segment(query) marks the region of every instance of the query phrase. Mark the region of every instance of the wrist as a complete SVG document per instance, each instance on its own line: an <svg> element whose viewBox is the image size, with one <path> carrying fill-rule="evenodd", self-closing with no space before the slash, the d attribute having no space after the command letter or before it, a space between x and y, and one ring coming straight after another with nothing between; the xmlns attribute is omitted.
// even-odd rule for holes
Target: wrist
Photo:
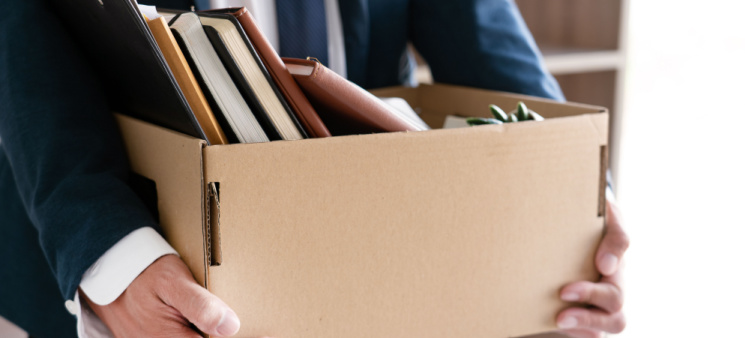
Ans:
<svg viewBox="0 0 745 338"><path fill-rule="evenodd" d="M160 257L170 254L178 254L152 227L142 227L132 232L123 238L108 250L84 273L80 283L80 289L84 291L90 301L99 305L106 305L117 299L138 275Z"/></svg>

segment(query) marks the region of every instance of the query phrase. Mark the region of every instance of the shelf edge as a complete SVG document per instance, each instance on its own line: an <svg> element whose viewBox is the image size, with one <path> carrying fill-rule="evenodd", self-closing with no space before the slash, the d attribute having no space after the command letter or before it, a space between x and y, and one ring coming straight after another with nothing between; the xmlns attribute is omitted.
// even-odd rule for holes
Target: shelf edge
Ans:
<svg viewBox="0 0 745 338"><path fill-rule="evenodd" d="M623 64L624 59L620 51L614 50L608 51L577 52L569 53L549 54L544 56L545 65L549 72L556 75L591 72L595 71L614 70L618 70Z"/></svg>

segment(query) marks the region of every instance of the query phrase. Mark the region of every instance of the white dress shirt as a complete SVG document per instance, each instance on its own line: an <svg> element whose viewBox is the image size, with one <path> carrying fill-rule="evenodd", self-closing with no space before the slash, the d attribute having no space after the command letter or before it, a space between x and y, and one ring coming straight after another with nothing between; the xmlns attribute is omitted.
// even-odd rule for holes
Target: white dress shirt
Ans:
<svg viewBox="0 0 745 338"><path fill-rule="evenodd" d="M151 227L142 227L132 232L123 238L103 254L83 275L79 286L93 303L100 305L107 305L117 299L137 276L156 260L165 255L178 253ZM79 337L108 337L112 336L97 316L85 303L81 301L76 291L74 300L65 302L66 309L78 318L77 329Z"/></svg>
<svg viewBox="0 0 745 338"><path fill-rule="evenodd" d="M260 28L274 48L281 53L279 49L279 37L276 12L275 0L209 0L210 8L246 7L252 15ZM329 64L325 66L346 78L346 64L344 42L342 25L338 2L335 0L325 0L324 4L327 22L327 36Z"/></svg>
<svg viewBox="0 0 745 338"><path fill-rule="evenodd" d="M107 305L116 300L136 277L158 258L168 254L176 254L176 252L153 228L143 227L124 237L100 257L82 276L80 287L91 301L99 305ZM275 0L210 0L210 8L247 7L275 49L279 48L279 40L275 4ZM337 0L325 0L327 24L329 68L346 78L346 64L341 20ZM111 333L85 302L81 302L77 291L73 300L66 301L65 305L68 311L78 318L77 329L79 337L89 338L114 337ZM151 9L141 9L150 18L156 18Z"/></svg>

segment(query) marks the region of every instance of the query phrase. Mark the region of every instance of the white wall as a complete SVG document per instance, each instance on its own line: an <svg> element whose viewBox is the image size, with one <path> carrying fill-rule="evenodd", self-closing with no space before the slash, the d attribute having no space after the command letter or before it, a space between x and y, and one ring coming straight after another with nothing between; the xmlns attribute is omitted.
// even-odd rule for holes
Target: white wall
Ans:
<svg viewBox="0 0 745 338"><path fill-rule="evenodd" d="M629 56L625 122L620 165L621 184L619 198L632 240L627 263L627 331L620 337L718 337L741 336L745 297L745 275L741 272L745 258L745 220L741 212L745 207L745 44L745 3L741 0L644 0L631 2Z"/></svg>

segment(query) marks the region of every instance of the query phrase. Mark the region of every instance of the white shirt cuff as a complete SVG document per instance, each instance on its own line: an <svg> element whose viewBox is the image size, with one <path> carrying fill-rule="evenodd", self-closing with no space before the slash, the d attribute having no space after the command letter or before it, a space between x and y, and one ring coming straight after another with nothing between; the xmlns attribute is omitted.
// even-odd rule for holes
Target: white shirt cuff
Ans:
<svg viewBox="0 0 745 338"><path fill-rule="evenodd" d="M99 305L107 305L116 300L139 274L158 258L168 254L178 254L152 227L143 227L132 232L123 238L102 255L83 275L80 283L80 287L91 301Z"/></svg>
<svg viewBox="0 0 745 338"><path fill-rule="evenodd" d="M73 303L66 304L69 312L77 316L77 332L79 338L114 338L114 336L107 327L98 317L88 304L80 299L78 290L76 291Z"/></svg>

